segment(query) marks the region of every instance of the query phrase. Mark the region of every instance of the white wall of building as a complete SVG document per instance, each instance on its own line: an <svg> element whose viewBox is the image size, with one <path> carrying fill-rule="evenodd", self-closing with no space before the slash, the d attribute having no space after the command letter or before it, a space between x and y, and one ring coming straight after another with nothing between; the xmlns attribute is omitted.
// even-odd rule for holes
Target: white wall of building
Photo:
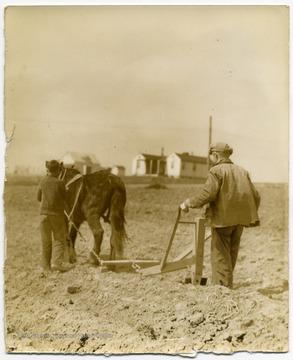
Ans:
<svg viewBox="0 0 293 360"><path fill-rule="evenodd" d="M206 177L207 171L207 165L205 164L190 162L182 162L181 165L181 176L184 177L191 177L202 178Z"/></svg>
<svg viewBox="0 0 293 360"><path fill-rule="evenodd" d="M208 170L207 164L197 164L197 177L200 178L206 178L207 176L207 171L208 173L207 168Z"/></svg>
<svg viewBox="0 0 293 360"><path fill-rule="evenodd" d="M167 158L167 176L176 178L183 177L205 178L207 174L207 166L208 165L199 163L182 161L180 157L175 153L171 153Z"/></svg>
<svg viewBox="0 0 293 360"><path fill-rule="evenodd" d="M136 175L141 176L146 174L146 168L145 157L141 154L139 154L133 159L132 164L132 175Z"/></svg>
<svg viewBox="0 0 293 360"><path fill-rule="evenodd" d="M64 165L67 166L74 165L75 163L75 161L69 153L66 153L60 160L61 163L62 161Z"/></svg>
<svg viewBox="0 0 293 360"><path fill-rule="evenodd" d="M181 165L181 160L174 152L167 157L167 176L173 177L177 178L180 177Z"/></svg>
<svg viewBox="0 0 293 360"><path fill-rule="evenodd" d="M125 174L125 169L117 166L114 166L113 168L112 166L111 173L117 176L124 176Z"/></svg>

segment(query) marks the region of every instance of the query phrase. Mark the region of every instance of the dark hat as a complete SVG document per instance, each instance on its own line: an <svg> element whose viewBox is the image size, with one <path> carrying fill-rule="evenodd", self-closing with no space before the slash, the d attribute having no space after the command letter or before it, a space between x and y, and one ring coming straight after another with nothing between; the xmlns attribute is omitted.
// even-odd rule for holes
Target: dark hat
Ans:
<svg viewBox="0 0 293 360"><path fill-rule="evenodd" d="M47 168L49 172L54 173L58 172L60 165L58 161L56 160L52 160L50 161L46 161L46 168Z"/></svg>
<svg viewBox="0 0 293 360"><path fill-rule="evenodd" d="M212 154L212 152L219 152L228 153L230 155L233 153L233 149L227 144L222 142L218 142L211 145L209 150L209 154Z"/></svg>

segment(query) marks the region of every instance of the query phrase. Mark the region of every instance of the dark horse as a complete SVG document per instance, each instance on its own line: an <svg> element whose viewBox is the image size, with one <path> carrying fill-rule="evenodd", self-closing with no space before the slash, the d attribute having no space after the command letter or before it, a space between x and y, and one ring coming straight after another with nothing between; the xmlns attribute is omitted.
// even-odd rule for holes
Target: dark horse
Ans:
<svg viewBox="0 0 293 360"><path fill-rule="evenodd" d="M73 168L65 168L61 162L59 178L63 180L67 189L66 213L69 218L69 235L70 247L69 258L70 262L76 261L76 256L74 248L77 234L77 230L84 221L87 222L94 236L94 245L90 255L90 260L99 265L99 255L103 237L104 231L101 225L101 217L106 222L110 223L111 229L110 244L111 248L110 255L110 260L118 259L122 257L123 253L123 245L124 241L127 237L125 229L125 219L124 214L126 202L126 191L125 186L121 179L107 170L102 170L91 174L83 175L77 170Z"/></svg>

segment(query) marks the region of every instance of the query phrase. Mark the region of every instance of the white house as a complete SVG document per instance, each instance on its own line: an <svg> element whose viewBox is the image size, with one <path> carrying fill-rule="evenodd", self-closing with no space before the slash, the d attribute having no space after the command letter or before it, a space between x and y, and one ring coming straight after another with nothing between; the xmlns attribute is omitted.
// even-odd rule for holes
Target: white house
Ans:
<svg viewBox="0 0 293 360"><path fill-rule="evenodd" d="M93 154L82 153L74 152L68 152L58 161L63 162L63 163L65 167L70 167L74 166L74 168L78 170L83 174L89 174L102 169L101 165Z"/></svg>
<svg viewBox="0 0 293 360"><path fill-rule="evenodd" d="M125 176L125 168L124 166L116 165L117 166L113 166L111 170L111 173L117 176Z"/></svg>
<svg viewBox="0 0 293 360"><path fill-rule="evenodd" d="M142 176L145 175L152 175L154 176L165 175L166 169L166 157L162 154L163 155L158 155L144 154L140 153L142 154L139 154L133 159L132 164L132 175Z"/></svg>
<svg viewBox="0 0 293 360"><path fill-rule="evenodd" d="M180 177L202 178L206 178L207 174L207 157L202 157L191 155L186 152L181 154L175 153L170 154L167 158L167 167L166 172L169 177L179 178Z"/></svg>

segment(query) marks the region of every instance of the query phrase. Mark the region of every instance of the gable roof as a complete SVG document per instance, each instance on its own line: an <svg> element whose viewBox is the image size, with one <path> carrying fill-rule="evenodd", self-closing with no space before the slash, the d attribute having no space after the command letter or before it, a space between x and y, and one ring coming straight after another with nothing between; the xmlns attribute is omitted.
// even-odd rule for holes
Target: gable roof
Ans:
<svg viewBox="0 0 293 360"><path fill-rule="evenodd" d="M62 158L63 159L67 157L70 157L74 162L78 162L92 164L99 164L98 160L97 159L94 154L86 153L72 152L70 151L66 153Z"/></svg>
<svg viewBox="0 0 293 360"><path fill-rule="evenodd" d="M191 155L188 153L185 152L180 154L179 153L175 153L181 160L185 162L198 163L206 164L207 163L207 159L206 157L202 157Z"/></svg>

